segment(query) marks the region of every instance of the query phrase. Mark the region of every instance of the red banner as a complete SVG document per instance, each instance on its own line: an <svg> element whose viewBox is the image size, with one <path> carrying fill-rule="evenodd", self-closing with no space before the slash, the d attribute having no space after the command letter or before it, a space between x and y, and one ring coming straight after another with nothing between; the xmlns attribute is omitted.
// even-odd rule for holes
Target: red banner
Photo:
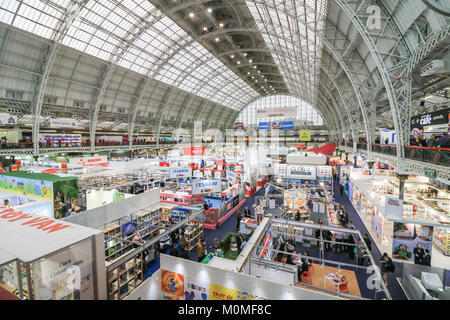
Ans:
<svg viewBox="0 0 450 320"><path fill-rule="evenodd" d="M184 155L196 156L200 156L204 155L205 151L205 147L184 147Z"/></svg>
<svg viewBox="0 0 450 320"><path fill-rule="evenodd" d="M170 167L170 163L166 162L160 162L159 165L161 167Z"/></svg>
<svg viewBox="0 0 450 320"><path fill-rule="evenodd" d="M327 144L323 146L318 148L311 148L306 151L311 152L318 154L319 153L326 155L331 156L332 156L335 151L336 147L336 145L334 144Z"/></svg>
<svg viewBox="0 0 450 320"><path fill-rule="evenodd" d="M42 173L47 174L51 174L56 173L60 171L61 170L57 168L53 168L51 169L47 169L42 171Z"/></svg>

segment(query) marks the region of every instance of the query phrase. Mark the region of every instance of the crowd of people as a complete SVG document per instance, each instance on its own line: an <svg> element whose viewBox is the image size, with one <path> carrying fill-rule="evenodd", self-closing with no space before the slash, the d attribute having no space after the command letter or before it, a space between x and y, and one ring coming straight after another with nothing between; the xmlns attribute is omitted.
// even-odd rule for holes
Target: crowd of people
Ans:
<svg viewBox="0 0 450 320"><path fill-rule="evenodd" d="M410 145L414 146L431 147L450 148L450 139L447 132L445 132L441 136L437 136L433 134L426 138L422 135L417 136L411 135L410 140Z"/></svg>

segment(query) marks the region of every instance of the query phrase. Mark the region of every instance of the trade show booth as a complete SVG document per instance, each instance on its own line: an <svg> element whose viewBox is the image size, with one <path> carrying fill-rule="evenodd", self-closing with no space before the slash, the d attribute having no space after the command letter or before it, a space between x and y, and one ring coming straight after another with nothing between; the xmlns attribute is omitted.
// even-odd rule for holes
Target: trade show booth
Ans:
<svg viewBox="0 0 450 320"><path fill-rule="evenodd" d="M83 300L106 299L106 271L104 263L103 236L101 231L62 221L26 213L10 208L1 207L0 212L0 242L3 246L0 250L0 286L25 300Z"/></svg>

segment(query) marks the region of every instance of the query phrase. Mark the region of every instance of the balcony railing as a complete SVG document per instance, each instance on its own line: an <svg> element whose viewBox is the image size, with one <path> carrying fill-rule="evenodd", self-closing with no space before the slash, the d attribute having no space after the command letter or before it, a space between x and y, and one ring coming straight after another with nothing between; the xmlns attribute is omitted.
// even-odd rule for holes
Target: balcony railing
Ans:
<svg viewBox="0 0 450 320"><path fill-rule="evenodd" d="M445 166L450 166L450 148L423 147L421 146L411 146L407 145L409 146L405 146L405 158L413 160ZM372 152L395 156L397 155L397 146L394 144L372 144ZM367 143L358 143L357 148L361 150L367 150ZM353 147L353 143L346 142L346 147Z"/></svg>

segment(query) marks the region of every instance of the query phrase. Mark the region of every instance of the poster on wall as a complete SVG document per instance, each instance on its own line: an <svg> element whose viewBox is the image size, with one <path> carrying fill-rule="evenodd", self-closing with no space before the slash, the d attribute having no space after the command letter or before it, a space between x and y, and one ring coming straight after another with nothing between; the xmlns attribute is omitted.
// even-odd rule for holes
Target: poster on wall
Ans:
<svg viewBox="0 0 450 320"><path fill-rule="evenodd" d="M5 175L3 173L0 177L0 189L3 190L19 194L26 196L30 196L42 198L49 200L53 200L53 185L51 181L37 180Z"/></svg>
<svg viewBox="0 0 450 320"><path fill-rule="evenodd" d="M186 279L184 290L185 298L185 300L208 300L209 294L209 287L207 283L203 284L204 283L195 283Z"/></svg>
<svg viewBox="0 0 450 320"><path fill-rule="evenodd" d="M316 177L317 175L317 180L328 181L332 181L332 167L330 166L317 166L317 172Z"/></svg>
<svg viewBox="0 0 450 320"><path fill-rule="evenodd" d="M172 168L171 170L170 168L169 178L179 178L188 177L192 177L192 168L184 168L180 169Z"/></svg>
<svg viewBox="0 0 450 320"><path fill-rule="evenodd" d="M94 300L92 248L91 241L86 241L64 251L33 263L32 268L33 281L35 289L35 300Z"/></svg>
<svg viewBox="0 0 450 320"><path fill-rule="evenodd" d="M385 210L387 218L392 219L400 219L402 218L403 206L403 200L390 197L386 197L385 202Z"/></svg>
<svg viewBox="0 0 450 320"><path fill-rule="evenodd" d="M299 179L312 180L316 180L316 167L314 166L294 165L288 165L287 168L286 177L290 178Z"/></svg>
<svg viewBox="0 0 450 320"><path fill-rule="evenodd" d="M161 270L161 286L162 298L166 300L185 300L184 291L184 275L169 271L165 270Z"/></svg>
<svg viewBox="0 0 450 320"><path fill-rule="evenodd" d="M238 295L240 291L223 286L212 283L210 283L209 288L210 297L208 298L211 300L238 300Z"/></svg>
<svg viewBox="0 0 450 320"><path fill-rule="evenodd" d="M372 230L375 234L378 241L381 242L383 239L384 222L384 218L380 211L374 207L373 206L372 215L372 219L371 228Z"/></svg>
<svg viewBox="0 0 450 320"><path fill-rule="evenodd" d="M400 223L394 222L394 230L393 237L392 254L393 258L401 260L414 261L414 251L419 249L419 247L424 250L427 249L429 250L429 254L431 255L432 249L433 227L416 224Z"/></svg>
<svg viewBox="0 0 450 320"><path fill-rule="evenodd" d="M221 185L221 181L219 180L208 180L210 179L206 180L194 181L192 184L192 194L195 195L209 193L217 192L221 192L222 190Z"/></svg>

